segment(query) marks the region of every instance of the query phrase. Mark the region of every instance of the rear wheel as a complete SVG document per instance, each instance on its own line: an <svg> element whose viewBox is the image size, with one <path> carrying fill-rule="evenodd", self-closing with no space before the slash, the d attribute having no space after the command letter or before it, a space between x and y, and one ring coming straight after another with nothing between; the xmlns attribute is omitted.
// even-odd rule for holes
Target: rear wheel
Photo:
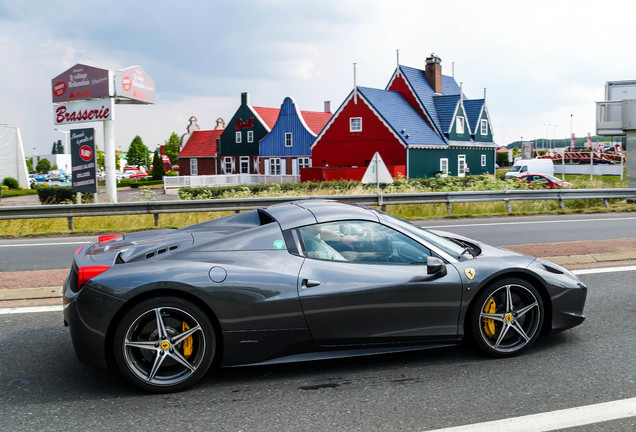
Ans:
<svg viewBox="0 0 636 432"><path fill-rule="evenodd" d="M113 347L116 364L124 377L137 386L147 391L160 393L182 390L192 385L205 375L213 361L216 349L216 340L213 327L205 313L195 305L181 298L159 297L141 302L125 314L116 330Z"/></svg>
<svg viewBox="0 0 636 432"><path fill-rule="evenodd" d="M505 279L485 289L476 299L469 320L469 330L477 346L486 353L493 356L504 357L515 355L532 345L538 337L543 323L544 315L544 309L541 297L536 289L526 281L519 279Z"/></svg>

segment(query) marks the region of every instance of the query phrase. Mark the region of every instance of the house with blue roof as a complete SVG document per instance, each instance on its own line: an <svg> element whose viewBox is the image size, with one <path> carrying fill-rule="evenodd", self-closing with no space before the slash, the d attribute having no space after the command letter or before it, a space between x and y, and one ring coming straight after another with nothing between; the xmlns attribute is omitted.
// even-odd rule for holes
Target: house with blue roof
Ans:
<svg viewBox="0 0 636 432"><path fill-rule="evenodd" d="M310 146L332 115L329 102L325 102L324 112L304 111L300 110L293 98L286 97L281 106L276 122L271 131L259 142L259 152L261 168L260 172L266 175L299 175L302 168L311 167L311 153Z"/></svg>
<svg viewBox="0 0 636 432"><path fill-rule="evenodd" d="M495 170L496 147L493 141L491 122L484 99L469 100L453 77L442 75L440 58L432 54L427 60L425 70L398 65L389 82L384 90L356 86L348 96L317 138L311 148L314 167L334 169L366 167L377 150L392 174L400 173L409 178L431 177L437 174L459 176L469 174L493 174ZM355 179L357 175L343 177Z"/></svg>

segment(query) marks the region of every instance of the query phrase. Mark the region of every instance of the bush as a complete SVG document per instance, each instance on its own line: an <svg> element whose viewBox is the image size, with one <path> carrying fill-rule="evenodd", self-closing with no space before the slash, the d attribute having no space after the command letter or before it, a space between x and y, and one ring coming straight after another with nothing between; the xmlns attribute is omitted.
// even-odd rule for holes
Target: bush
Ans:
<svg viewBox="0 0 636 432"><path fill-rule="evenodd" d="M8 187L10 189L19 189L19 184L17 180L11 177L5 177L3 180L3 185Z"/></svg>
<svg viewBox="0 0 636 432"><path fill-rule="evenodd" d="M53 204L72 203L76 202L76 194L73 193L71 186L41 186L37 188L37 192L39 199L42 204ZM93 202L93 193L83 193L81 197L81 203Z"/></svg>

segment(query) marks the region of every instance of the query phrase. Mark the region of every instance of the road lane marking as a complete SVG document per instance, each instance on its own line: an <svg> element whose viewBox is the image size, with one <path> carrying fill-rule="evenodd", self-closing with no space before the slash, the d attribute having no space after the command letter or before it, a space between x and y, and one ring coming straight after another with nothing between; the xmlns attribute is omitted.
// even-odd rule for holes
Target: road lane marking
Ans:
<svg viewBox="0 0 636 432"><path fill-rule="evenodd" d="M591 405L560 410L493 421L434 430L428 432L490 432L494 430L532 432L554 431L560 429L575 427L632 417L636 416L636 397L634 398L626 399Z"/></svg>
<svg viewBox="0 0 636 432"><path fill-rule="evenodd" d="M55 305L51 306L46 306L24 307L0 308L0 315L18 314L27 313L52 312L57 312L63 310L63 306L59 305Z"/></svg>
<svg viewBox="0 0 636 432"><path fill-rule="evenodd" d="M585 269L571 270L572 273L576 275L599 274L606 273L619 272L632 271L636 271L636 266L621 266L619 267L593 268L589 269Z"/></svg>
<svg viewBox="0 0 636 432"><path fill-rule="evenodd" d="M441 229L451 227L469 227L486 226L509 225L541 224L551 223L563 223L586 222L599 222L636 220L636 217L627 217L625 218L606 218L584 219L553 220L545 221L526 221L504 222L495 222L467 224L432 225L426 225L425 228L430 229Z"/></svg>
<svg viewBox="0 0 636 432"><path fill-rule="evenodd" d="M0 245L0 248L17 247L40 246L48 246L69 245L78 245L89 244L92 242L60 242L58 243L42 243L22 244L18 244Z"/></svg>

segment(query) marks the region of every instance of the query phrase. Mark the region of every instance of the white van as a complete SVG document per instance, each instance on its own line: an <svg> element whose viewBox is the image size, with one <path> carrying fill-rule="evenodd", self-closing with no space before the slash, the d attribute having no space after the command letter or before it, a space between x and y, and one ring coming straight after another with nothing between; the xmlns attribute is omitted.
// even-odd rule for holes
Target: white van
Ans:
<svg viewBox="0 0 636 432"><path fill-rule="evenodd" d="M505 178L519 177L525 174L543 174L554 175L554 165L552 160L548 159L528 159L524 160L520 160L516 161L509 171L505 174Z"/></svg>

